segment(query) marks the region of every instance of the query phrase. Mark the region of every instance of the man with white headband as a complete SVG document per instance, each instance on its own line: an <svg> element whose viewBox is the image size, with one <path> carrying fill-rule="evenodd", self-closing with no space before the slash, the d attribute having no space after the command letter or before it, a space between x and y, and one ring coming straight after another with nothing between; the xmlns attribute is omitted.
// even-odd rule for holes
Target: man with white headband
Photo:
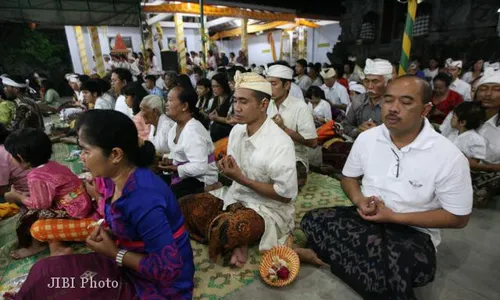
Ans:
<svg viewBox="0 0 500 300"><path fill-rule="evenodd" d="M339 109L345 111L350 102L349 96L346 88L342 85L336 80L337 74L333 67L329 67L322 70L320 74L324 80L324 83L321 87L325 93L325 98L329 101L333 108Z"/></svg>
<svg viewBox="0 0 500 300"><path fill-rule="evenodd" d="M243 267L248 257L248 246L260 241L259 250L264 251L285 242L294 228L294 208L291 200L297 196L297 188L294 145L290 137L281 130L266 114L272 92L271 84L258 74L237 72L235 76L234 108L235 118L239 125L234 126L229 137L227 156L217 162L221 173L233 180L231 187L221 189L208 193L186 196L179 200L185 219L187 229L196 240L209 244L209 254L212 261L225 251L232 251L231 264L237 267Z"/></svg>
<svg viewBox="0 0 500 300"><path fill-rule="evenodd" d="M309 148L315 148L317 145L317 134L314 122L312 111L304 101L291 95L290 89L293 78L293 69L285 65L276 64L269 67L267 74L267 80L271 83L272 89L272 98L267 111L267 115L274 120L279 127L292 138L295 143L295 147L297 159L297 172L299 189L306 183L309 166Z"/></svg>
<svg viewBox="0 0 500 300"><path fill-rule="evenodd" d="M446 64L445 66L447 71L452 77L452 84L450 85L450 89L462 95L465 101L472 101L471 94L471 86L467 83L459 78L459 76L461 73L463 64L461 60L457 61L452 61L454 60L450 58L446 60Z"/></svg>
<svg viewBox="0 0 500 300"><path fill-rule="evenodd" d="M44 129L44 125L43 116L38 106L34 100L28 96L27 91L29 88L29 82L18 76L10 76L8 77L2 77L2 81L4 88L4 92L7 98L14 101L16 107L15 116L10 125L7 126L9 130L13 131L26 128L33 128Z"/></svg>
<svg viewBox="0 0 500 300"><path fill-rule="evenodd" d="M470 162L472 171L477 171L472 173L472 181L474 189L474 207L484 207L491 200L493 196L500 194L500 118L499 114L500 110L500 71L494 71L493 69L487 68L479 82L476 94L476 99L480 101L487 114L487 120L477 132L487 141L486 158L481 163L471 160Z"/></svg>
<svg viewBox="0 0 500 300"><path fill-rule="evenodd" d="M83 95L80 90L80 87L81 83L79 79L79 75L75 74L66 74L65 78L73 91L73 98L74 102L77 102L82 103L84 99L83 100Z"/></svg>
<svg viewBox="0 0 500 300"><path fill-rule="evenodd" d="M365 77L363 82L366 89L366 93L361 94L353 98L351 106L342 124L347 135L353 138L357 138L360 133L382 124L381 113L381 102L387 85L392 78L392 65L389 61L381 59L367 59L364 71Z"/></svg>

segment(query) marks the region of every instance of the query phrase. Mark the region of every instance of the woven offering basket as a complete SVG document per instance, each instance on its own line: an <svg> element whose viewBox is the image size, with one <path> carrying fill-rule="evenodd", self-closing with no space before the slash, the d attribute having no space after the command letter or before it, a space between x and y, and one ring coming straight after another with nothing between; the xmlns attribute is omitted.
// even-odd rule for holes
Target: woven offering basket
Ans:
<svg viewBox="0 0 500 300"><path fill-rule="evenodd" d="M282 287L288 285L294 281L297 276L299 272L300 266L300 261L298 256L296 252L290 248L282 245L283 246L275 246L270 250L264 253L260 265L260 275L263 281L268 285L274 287ZM289 271L290 271L288 279L284 280L279 279L275 281L271 281L268 277L269 270L272 266L273 256L277 256L287 262Z"/></svg>

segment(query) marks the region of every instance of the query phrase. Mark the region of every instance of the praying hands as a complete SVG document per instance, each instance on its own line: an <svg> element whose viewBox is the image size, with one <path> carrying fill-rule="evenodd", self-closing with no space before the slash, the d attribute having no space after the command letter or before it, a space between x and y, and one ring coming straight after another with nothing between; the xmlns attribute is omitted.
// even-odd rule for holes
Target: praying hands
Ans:
<svg viewBox="0 0 500 300"><path fill-rule="evenodd" d="M284 130L287 127L284 124L284 122L281 116L282 115L276 114L272 119L276 124L277 125L282 129Z"/></svg>
<svg viewBox="0 0 500 300"><path fill-rule="evenodd" d="M359 132L363 132L367 130L372 128L377 127L376 123L370 120L361 124L358 128Z"/></svg>
<svg viewBox="0 0 500 300"><path fill-rule="evenodd" d="M233 180L241 184L246 178L245 176L238 165L235 159L230 155L228 155L218 161L217 165L221 173Z"/></svg>
<svg viewBox="0 0 500 300"><path fill-rule="evenodd" d="M367 198L369 202L362 205L363 206L358 206L357 210L359 215L365 220L378 223L389 223L393 222L393 218L395 214L390 208L386 207L383 201L375 197Z"/></svg>
<svg viewBox="0 0 500 300"><path fill-rule="evenodd" d="M173 160L165 157L162 160L158 166L159 169L164 171L173 172L177 172L179 166L173 165Z"/></svg>

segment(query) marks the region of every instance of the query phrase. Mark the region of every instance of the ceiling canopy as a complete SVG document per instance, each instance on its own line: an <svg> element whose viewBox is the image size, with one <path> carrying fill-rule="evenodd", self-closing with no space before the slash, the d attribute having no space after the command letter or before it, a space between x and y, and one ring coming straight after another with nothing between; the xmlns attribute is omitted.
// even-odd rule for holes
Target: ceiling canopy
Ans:
<svg viewBox="0 0 500 300"><path fill-rule="evenodd" d="M0 0L0 20L11 22L31 22L40 23L48 25L120 25L139 26L140 0Z"/></svg>

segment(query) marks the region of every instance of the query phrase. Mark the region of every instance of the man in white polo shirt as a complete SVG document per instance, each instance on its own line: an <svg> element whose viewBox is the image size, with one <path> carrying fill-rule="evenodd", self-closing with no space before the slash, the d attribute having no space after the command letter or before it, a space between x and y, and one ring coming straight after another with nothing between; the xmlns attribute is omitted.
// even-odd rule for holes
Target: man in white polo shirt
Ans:
<svg viewBox="0 0 500 300"><path fill-rule="evenodd" d="M463 62L461 61L454 61L450 58L446 60L446 65L447 72L451 75L453 80L451 86L450 84L450 89L462 95L465 102L466 101L472 101L471 86L466 82L460 79L459 76L461 74Z"/></svg>
<svg viewBox="0 0 500 300"><path fill-rule="evenodd" d="M343 171L342 188L355 206L319 209L308 212L302 220L301 227L308 237L308 244L311 249L297 249L301 259L319 264L327 263L334 274L343 280L366 299L415 299L413 289L433 281L436 269L435 249L441 241L439 228L461 228L467 225L472 208L472 189L468 160L450 141L436 132L426 118L431 108L431 88L425 80L412 76L404 76L393 80L388 86L382 103L382 116L384 124L361 133L354 144ZM362 187L358 182L362 176Z"/></svg>
<svg viewBox="0 0 500 300"><path fill-rule="evenodd" d="M329 101L333 108L339 109L345 111L347 107L350 103L350 99L347 90L344 86L337 82L336 77L337 75L335 69L332 67L330 68L323 69L320 73L324 80L324 84L321 87L325 93L326 100Z"/></svg>
<svg viewBox="0 0 500 300"><path fill-rule="evenodd" d="M295 143L295 148L297 160L297 172L299 189L305 185L309 168L308 154L309 152L308 148L315 148L317 145L317 135L313 115L311 110L305 102L291 95L290 90L293 78L293 69L283 65L271 65L267 72L267 80L271 83L272 89L272 99L269 104L267 111L267 115L274 120L277 125L290 136Z"/></svg>

